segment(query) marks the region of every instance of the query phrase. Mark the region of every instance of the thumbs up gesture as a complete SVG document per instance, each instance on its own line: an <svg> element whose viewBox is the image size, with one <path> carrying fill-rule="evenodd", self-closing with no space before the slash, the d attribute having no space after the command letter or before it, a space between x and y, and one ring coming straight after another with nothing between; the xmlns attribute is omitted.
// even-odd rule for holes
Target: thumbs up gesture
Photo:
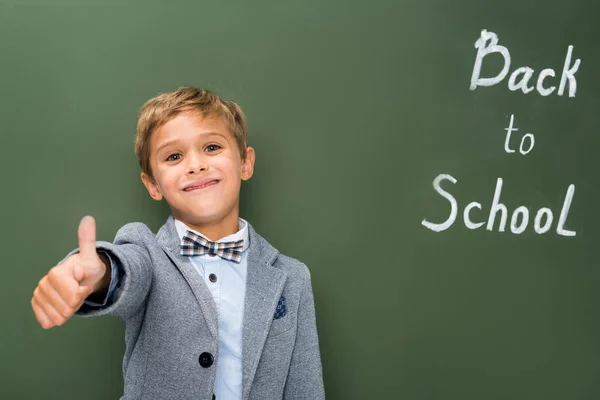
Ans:
<svg viewBox="0 0 600 400"><path fill-rule="evenodd" d="M41 326L46 329L64 324L81 306L85 300L91 293L105 291L110 281L110 261L105 255L96 253L96 229L94 217L87 216L82 218L78 231L79 253L72 255L62 263L52 268L39 282L33 294L31 304L37 319Z"/></svg>

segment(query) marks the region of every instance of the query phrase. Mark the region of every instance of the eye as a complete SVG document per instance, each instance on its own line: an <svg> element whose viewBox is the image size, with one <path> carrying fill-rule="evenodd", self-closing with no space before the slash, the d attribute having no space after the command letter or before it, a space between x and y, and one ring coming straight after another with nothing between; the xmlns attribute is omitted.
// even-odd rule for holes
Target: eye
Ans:
<svg viewBox="0 0 600 400"><path fill-rule="evenodd" d="M212 145L208 145L205 149L205 151L213 152L221 148L222 147L216 144L210 144Z"/></svg>
<svg viewBox="0 0 600 400"><path fill-rule="evenodd" d="M166 160L169 161L175 161L177 160L172 157L175 156L182 156L178 153L174 153L174 154L169 155Z"/></svg>

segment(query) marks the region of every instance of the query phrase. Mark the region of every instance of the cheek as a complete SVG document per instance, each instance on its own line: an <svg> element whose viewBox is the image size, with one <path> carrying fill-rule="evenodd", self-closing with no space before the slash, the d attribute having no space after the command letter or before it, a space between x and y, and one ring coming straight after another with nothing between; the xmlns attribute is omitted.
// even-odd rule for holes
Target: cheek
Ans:
<svg viewBox="0 0 600 400"><path fill-rule="evenodd" d="M216 161L215 166L222 171L229 177L239 177L241 174L241 164L240 162L230 158L226 158Z"/></svg>
<svg viewBox="0 0 600 400"><path fill-rule="evenodd" d="M177 185L176 173L173 173L176 171L169 170L167 171L161 171L159 182L159 186L163 192L166 191L173 191L173 190Z"/></svg>

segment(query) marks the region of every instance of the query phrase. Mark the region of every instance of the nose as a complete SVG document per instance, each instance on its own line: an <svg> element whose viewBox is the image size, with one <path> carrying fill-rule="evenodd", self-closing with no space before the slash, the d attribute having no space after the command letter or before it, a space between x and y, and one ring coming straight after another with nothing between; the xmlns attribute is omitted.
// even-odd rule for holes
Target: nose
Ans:
<svg viewBox="0 0 600 400"><path fill-rule="evenodd" d="M200 172L205 171L208 167L207 162L206 164L206 159L203 155L196 152L188 153L188 163L186 167L187 173L189 175Z"/></svg>

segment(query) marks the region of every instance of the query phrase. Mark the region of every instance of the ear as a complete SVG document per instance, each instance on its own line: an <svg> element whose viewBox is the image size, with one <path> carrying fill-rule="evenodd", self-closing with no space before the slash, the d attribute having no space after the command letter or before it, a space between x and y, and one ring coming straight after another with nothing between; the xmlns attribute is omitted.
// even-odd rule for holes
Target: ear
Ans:
<svg viewBox="0 0 600 400"><path fill-rule="evenodd" d="M141 179L144 185L147 189L150 195L154 200L158 201L162 200L162 194L156 182L151 178L143 172L141 174Z"/></svg>
<svg viewBox="0 0 600 400"><path fill-rule="evenodd" d="M251 147L247 147L246 152L246 157L242 160L241 171L241 179L245 181L250 179L253 175L255 159L255 150Z"/></svg>

